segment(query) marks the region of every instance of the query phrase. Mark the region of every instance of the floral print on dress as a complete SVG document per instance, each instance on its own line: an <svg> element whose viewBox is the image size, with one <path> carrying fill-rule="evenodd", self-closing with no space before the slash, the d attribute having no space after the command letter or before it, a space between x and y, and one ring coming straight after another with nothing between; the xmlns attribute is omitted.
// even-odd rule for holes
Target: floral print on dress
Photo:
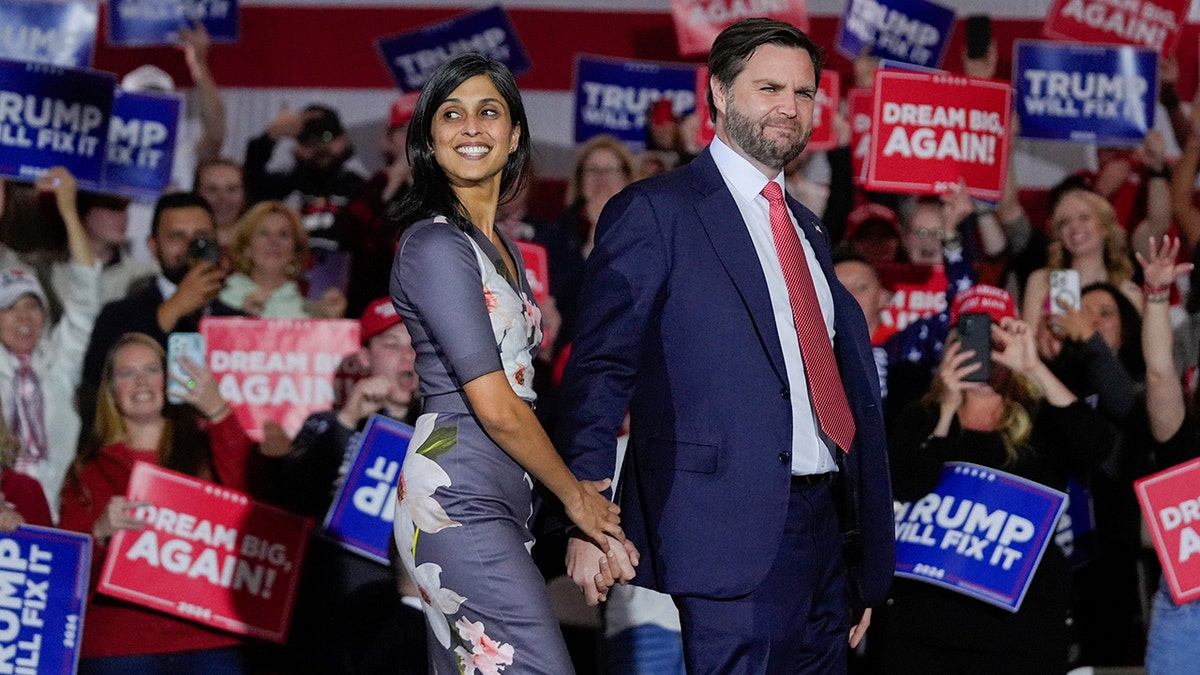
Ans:
<svg viewBox="0 0 1200 675"><path fill-rule="evenodd" d="M514 648L509 644L500 643L487 636L482 622L473 622L462 616L455 625L460 638L468 644L456 647L455 651L459 658L464 675L498 675L508 665L512 665L514 658Z"/></svg>
<svg viewBox="0 0 1200 675"><path fill-rule="evenodd" d="M481 271L482 290L506 376L515 393L521 398L531 402L536 400L536 394L532 388L534 347L540 344L543 338L540 311L523 284L520 293L507 281L507 267L490 260L476 241L468 235L464 235L471 242ZM516 258L514 262L521 265L521 258Z"/></svg>

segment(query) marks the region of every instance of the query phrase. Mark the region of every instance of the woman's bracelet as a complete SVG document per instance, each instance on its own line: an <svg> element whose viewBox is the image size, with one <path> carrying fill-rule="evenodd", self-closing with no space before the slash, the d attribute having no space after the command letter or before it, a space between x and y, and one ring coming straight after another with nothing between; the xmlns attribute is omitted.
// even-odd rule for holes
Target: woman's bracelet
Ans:
<svg viewBox="0 0 1200 675"><path fill-rule="evenodd" d="M1161 286L1152 286L1148 284L1143 284L1142 290L1145 301L1153 303L1160 303L1169 301L1171 285L1169 284Z"/></svg>
<svg viewBox="0 0 1200 675"><path fill-rule="evenodd" d="M218 410L211 414L205 414L205 417L210 421L214 421L224 415L230 411L230 407L227 402L223 402Z"/></svg>

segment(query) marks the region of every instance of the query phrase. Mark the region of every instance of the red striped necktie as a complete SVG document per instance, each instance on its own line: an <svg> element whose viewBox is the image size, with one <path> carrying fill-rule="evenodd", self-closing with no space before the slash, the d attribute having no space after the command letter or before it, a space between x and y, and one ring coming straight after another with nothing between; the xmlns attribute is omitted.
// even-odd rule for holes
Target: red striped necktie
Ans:
<svg viewBox="0 0 1200 675"><path fill-rule="evenodd" d="M768 201L772 235L787 287L795 327L799 341L810 397L822 431L844 451L849 452L855 433L855 423L850 410L808 264L801 242L789 215L780 186L774 181L769 181L761 192Z"/></svg>

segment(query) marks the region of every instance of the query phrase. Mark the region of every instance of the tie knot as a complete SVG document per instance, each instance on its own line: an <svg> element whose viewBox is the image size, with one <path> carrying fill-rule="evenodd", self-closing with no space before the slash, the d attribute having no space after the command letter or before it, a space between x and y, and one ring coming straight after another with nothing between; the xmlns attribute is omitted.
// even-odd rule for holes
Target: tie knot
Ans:
<svg viewBox="0 0 1200 675"><path fill-rule="evenodd" d="M783 203L783 195L782 190L778 184L773 180L768 182L761 192L762 195L767 199L769 204L779 204Z"/></svg>

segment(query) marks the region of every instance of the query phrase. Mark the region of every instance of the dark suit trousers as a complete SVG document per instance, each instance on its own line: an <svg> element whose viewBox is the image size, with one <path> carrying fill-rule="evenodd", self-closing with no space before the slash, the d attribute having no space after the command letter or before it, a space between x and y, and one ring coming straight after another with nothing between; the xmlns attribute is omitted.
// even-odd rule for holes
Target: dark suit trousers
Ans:
<svg viewBox="0 0 1200 675"><path fill-rule="evenodd" d="M839 540L838 518L828 483L803 486L793 481L784 534L774 562L763 582L750 594L728 600L676 595L675 602L680 611L686 663L689 674L753 675L845 673L849 629L848 588ZM740 552L731 549L729 557L736 559Z"/></svg>

